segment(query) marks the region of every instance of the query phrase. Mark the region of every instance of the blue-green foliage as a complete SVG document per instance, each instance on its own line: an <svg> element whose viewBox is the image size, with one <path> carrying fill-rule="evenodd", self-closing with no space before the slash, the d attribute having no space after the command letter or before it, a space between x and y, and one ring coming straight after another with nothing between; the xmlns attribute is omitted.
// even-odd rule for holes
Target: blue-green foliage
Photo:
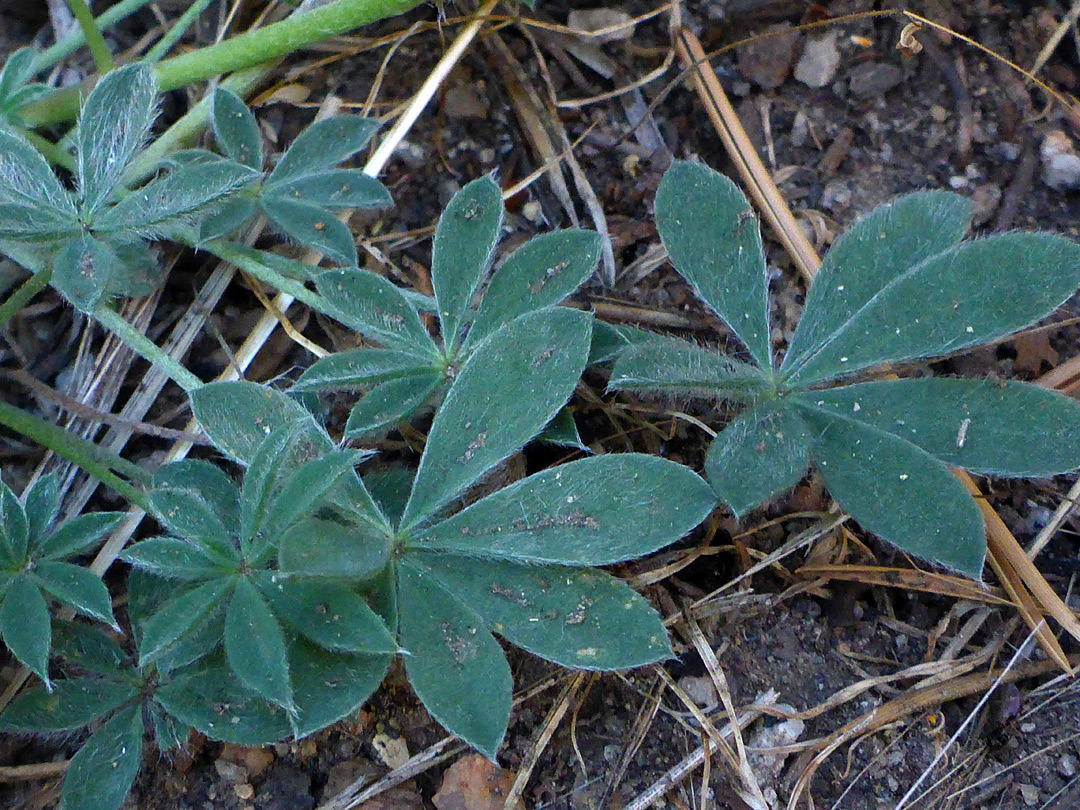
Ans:
<svg viewBox="0 0 1080 810"><path fill-rule="evenodd" d="M666 338L624 351L613 371L611 387L717 396L746 404L746 409L719 434L707 454L706 472L717 493L739 516L796 483L814 463L837 501L865 527L907 551L979 578L985 553L985 536L979 509L947 465L995 475L1050 475L1080 468L1080 406L1069 398L1026 384L954 379L858 380L875 366L905 360L930 358L1004 337L1050 314L1080 285L1080 246L1058 236L1040 233L1008 233L965 242L972 206L963 198L943 192L914 193L870 213L834 244L808 294L805 311L781 365L776 368L769 339L766 274L760 234L744 197L729 180L703 166L677 162L662 180L656 200L657 227L674 264L708 306L727 323L748 348L753 365Z"/></svg>

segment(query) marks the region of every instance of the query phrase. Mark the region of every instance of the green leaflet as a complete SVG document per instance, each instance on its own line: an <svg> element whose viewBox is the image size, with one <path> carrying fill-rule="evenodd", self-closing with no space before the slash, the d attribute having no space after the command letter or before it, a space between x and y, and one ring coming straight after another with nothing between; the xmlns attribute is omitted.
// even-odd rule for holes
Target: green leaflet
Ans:
<svg viewBox="0 0 1080 810"><path fill-rule="evenodd" d="M381 182L359 170L349 169L335 169L305 176L275 187L275 194L291 200L305 201L331 209L351 208L359 210L390 207L393 202L388 190Z"/></svg>
<svg viewBox="0 0 1080 810"><path fill-rule="evenodd" d="M357 711L378 687L387 673L391 659L391 655L365 654L345 654L327 651L300 639L295 639L290 647L290 665L298 716L295 733L298 737L311 734Z"/></svg>
<svg viewBox="0 0 1080 810"><path fill-rule="evenodd" d="M587 453L593 452L583 442L578 431L576 422L570 409L564 406L555 416L538 436L537 441L565 447L571 447Z"/></svg>
<svg viewBox="0 0 1080 810"><path fill-rule="evenodd" d="M235 570L240 561L238 556L233 566L224 565L222 561L215 559L199 544L191 540L169 537L156 537L143 540L126 549L119 557L127 563L164 578L197 582L223 575Z"/></svg>
<svg viewBox="0 0 1080 810"><path fill-rule="evenodd" d="M489 470L538 434L570 397L584 367L588 351L591 320L588 315L567 309L555 308L521 316L497 331L479 345L458 375L434 419L409 502L402 520L402 530L410 529L429 518ZM513 396L498 394L513 391Z"/></svg>
<svg viewBox="0 0 1080 810"><path fill-rule="evenodd" d="M431 273L442 331L442 339L448 353L453 353L459 345L467 310L489 266L500 234L503 212L502 196L499 187L491 177L483 177L469 183L450 201L439 220L434 241Z"/></svg>
<svg viewBox="0 0 1080 810"><path fill-rule="evenodd" d="M207 502L194 491L179 489L156 489L151 496L151 504L159 520L168 531L182 538L197 539L202 544L222 552L232 548L232 540L228 531L215 512Z"/></svg>
<svg viewBox="0 0 1080 810"><path fill-rule="evenodd" d="M959 243L969 227L972 205L969 200L953 193L930 191L909 194L888 205L880 206L858 221L836 240L826 255L808 292L804 314L799 323L783 362L782 371L793 368L821 349L838 330L877 294L895 279L922 261L945 251Z"/></svg>
<svg viewBox="0 0 1080 810"><path fill-rule="evenodd" d="M297 136L270 175L266 184L268 188L322 172L331 168L365 147L379 127L378 121L345 115L331 117L314 122Z"/></svg>
<svg viewBox="0 0 1080 810"><path fill-rule="evenodd" d="M439 351L420 318L416 308L398 287L387 279L369 271L348 269L327 271L317 278L318 290L334 308L334 317L361 334L393 348L412 353L429 360L439 357Z"/></svg>
<svg viewBox="0 0 1080 810"><path fill-rule="evenodd" d="M529 563L554 563L574 565L603 565L645 555L685 535L711 513L716 501L708 485L688 468L664 459L634 453L606 455L575 461L537 473L482 499L465 510L419 534L412 547L417 549L451 551L471 556L504 558Z"/></svg>
<svg viewBox="0 0 1080 810"><path fill-rule="evenodd" d="M347 350L330 355L315 362L301 375L291 390L296 393L361 388L397 378L428 371L432 367L429 360L418 357L415 352L392 349L359 348Z"/></svg>
<svg viewBox="0 0 1080 810"><path fill-rule="evenodd" d="M362 580L370 578L389 562L390 546L386 536L361 526L347 526L327 520L312 518L297 523L280 537L278 552L278 564L281 572L298 576L344 578Z"/></svg>
<svg viewBox="0 0 1080 810"><path fill-rule="evenodd" d="M82 746L72 759L64 779L60 810L111 810L118 809L129 792L141 765L143 728L141 710L138 706L122 710L100 727Z"/></svg>
<svg viewBox="0 0 1080 810"><path fill-rule="evenodd" d="M752 407L724 428L711 443L705 462L706 474L717 495L739 517L779 493L793 486L806 474L809 463L809 447L810 435L798 411L790 401L780 400Z"/></svg>
<svg viewBox="0 0 1080 810"><path fill-rule="evenodd" d="M84 218L90 219L118 185L125 169L146 138L155 116L156 89L152 71L146 65L137 63L113 70L101 79L87 99L82 109L76 131L77 180L81 197L81 210Z"/></svg>
<svg viewBox="0 0 1080 810"><path fill-rule="evenodd" d="M223 525L230 536L236 535L239 531L238 492L237 486L230 476L214 465L202 460L186 459L159 467L154 474L154 486L160 489L180 489L193 491L212 509L218 521Z"/></svg>
<svg viewBox="0 0 1080 810"><path fill-rule="evenodd" d="M305 420L310 426L308 433L313 444L324 452L333 447L332 443L317 427L308 412L297 402L274 389L247 382L220 382L206 385L190 393L194 414L214 445L244 464L250 464L262 441L274 431L298 419Z"/></svg>
<svg viewBox="0 0 1080 810"><path fill-rule="evenodd" d="M39 588L27 575L15 575L10 581L3 596L3 602L0 606L0 632L7 647L19 661L42 680L46 685L50 684L48 673L48 660L51 643L51 629L48 608Z"/></svg>
<svg viewBox="0 0 1080 810"><path fill-rule="evenodd" d="M64 678L53 683L51 692L40 686L29 689L16 698L0 717L0 728L7 732L48 733L79 729L112 712L126 703L136 701L139 697L138 685L101 678Z"/></svg>
<svg viewBox="0 0 1080 810"><path fill-rule="evenodd" d="M72 195L62 186L41 153L15 132L0 127L0 201L27 205L46 210L55 210L56 214L70 222L75 220L76 208Z"/></svg>
<svg viewBox="0 0 1080 810"><path fill-rule="evenodd" d="M187 634L220 605L225 596L233 587L237 578L233 576L222 576L205 582L197 587L183 591L177 596L168 601L142 623L140 645L140 666L145 666Z"/></svg>
<svg viewBox="0 0 1080 810"><path fill-rule="evenodd" d="M254 170L261 170L263 163L262 140L256 119L241 98L229 90L219 87L214 90L211 105L211 122L216 140L224 152L233 160Z"/></svg>
<svg viewBox="0 0 1080 810"><path fill-rule="evenodd" d="M684 341L657 336L650 340L624 349L618 356L609 383L609 389L620 390L662 391L710 397L723 397L737 401L751 401L769 389L770 381L761 369Z"/></svg>
<svg viewBox="0 0 1080 810"><path fill-rule="evenodd" d="M348 267L356 267L358 259L352 232L325 207L280 196L265 187L259 202L261 209L280 231L303 245L313 248L339 264Z"/></svg>
<svg viewBox="0 0 1080 810"><path fill-rule="evenodd" d="M0 481L0 541L4 547L4 551L15 570L20 569L26 561L29 547L29 526L24 507L12 490Z"/></svg>
<svg viewBox="0 0 1080 810"><path fill-rule="evenodd" d="M421 408L445 383L445 375L432 368L425 373L419 373L380 383L361 398L351 411L345 429L345 438L360 438L399 423Z"/></svg>
<svg viewBox="0 0 1080 810"><path fill-rule="evenodd" d="M224 646L229 666L243 684L292 714L295 710L290 680L285 637L280 625L264 599L248 577L239 577L226 612Z"/></svg>
<svg viewBox="0 0 1080 810"><path fill-rule="evenodd" d="M54 256L52 283L61 294L76 307L85 312L92 312L105 294L111 269L121 264L120 258L108 243L87 234L65 242Z"/></svg>
<svg viewBox="0 0 1080 810"><path fill-rule="evenodd" d="M409 564L423 570L483 618L489 629L524 649L566 667L605 670L632 668L669 658L672 654L666 630L653 607L623 582L603 572L589 569L526 565L504 560L480 560L451 554L419 553L409 556Z"/></svg>
<svg viewBox="0 0 1080 810"><path fill-rule="evenodd" d="M515 251L494 273L481 301L467 339L467 344L474 344L520 315L556 305L576 290L594 271L600 256L601 240L598 234L589 231L565 230L539 235Z"/></svg>
<svg viewBox="0 0 1080 810"><path fill-rule="evenodd" d="M915 445L893 435L846 417L835 416L813 408L804 407L804 418L814 433L811 446L812 456L832 495L863 527L902 549L919 557L933 560L976 579L980 578L986 548L985 531L978 507L961 483L950 473L945 465Z"/></svg>
<svg viewBox="0 0 1080 810"><path fill-rule="evenodd" d="M800 402L888 432L919 447L949 465L985 474L1020 477L1039 477L1072 471L1080 466L1080 403L1059 393L1023 382L937 378L922 378L867 383L799 394Z"/></svg>
<svg viewBox="0 0 1080 810"><path fill-rule="evenodd" d="M512 677L502 649L477 615L406 559L397 566L400 641L409 654L405 658L406 671L411 685L432 716L449 731L459 736L493 761L507 729L512 697Z"/></svg>
<svg viewBox="0 0 1080 810"><path fill-rule="evenodd" d="M106 586L99 577L86 568L69 563L48 561L38 561L30 575L44 591L78 612L104 622L119 630L112 612L112 602Z"/></svg>
<svg viewBox="0 0 1080 810"><path fill-rule="evenodd" d="M772 367L769 328L765 259L758 224L746 199L730 180L702 165L677 161L665 174L658 188L655 205L657 228L674 266L694 287L699 297L725 321L747 347L758 365L765 369Z"/></svg>
<svg viewBox="0 0 1080 810"><path fill-rule="evenodd" d="M1050 314L1080 286L1080 246L1057 235L1031 233L1006 233L968 242L925 260L894 279L834 331L826 345L788 372L788 380L806 386L886 362L940 355L985 343L1016 331Z"/></svg>
<svg viewBox="0 0 1080 810"><path fill-rule="evenodd" d="M82 670L114 678L120 670L124 655L118 644L96 627L82 623L65 622L57 624L54 640L53 654Z"/></svg>
<svg viewBox="0 0 1080 810"><path fill-rule="evenodd" d="M354 451L336 451L303 464L284 481L280 491L267 513L265 524L259 527L272 537L278 535L290 526L309 515L321 506L327 494L343 476L354 475L354 467L360 460L361 454Z"/></svg>
<svg viewBox="0 0 1080 810"><path fill-rule="evenodd" d="M54 531L47 534L34 545L33 552L36 557L60 560L85 552L113 531L122 522L123 516L117 513L101 512L81 515L68 521Z"/></svg>

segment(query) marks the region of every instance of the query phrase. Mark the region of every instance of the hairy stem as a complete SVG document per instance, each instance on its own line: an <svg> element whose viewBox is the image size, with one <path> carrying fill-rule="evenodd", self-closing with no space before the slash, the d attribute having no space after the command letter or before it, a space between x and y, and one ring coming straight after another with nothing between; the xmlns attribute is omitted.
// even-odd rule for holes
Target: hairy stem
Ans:
<svg viewBox="0 0 1080 810"><path fill-rule="evenodd" d="M318 294L310 290L300 282L287 278L272 268L254 259L249 255L237 249L229 243L221 240L199 246L214 254L219 258L236 266L241 270L300 301L318 312L332 316L326 301Z"/></svg>
<svg viewBox="0 0 1080 810"><path fill-rule="evenodd" d="M0 400L0 424L34 441L76 465L144 510L149 510L149 503L139 488L121 478L117 472L145 487L150 486L151 476L142 468L47 420Z"/></svg>
<svg viewBox="0 0 1080 810"><path fill-rule="evenodd" d="M153 47L144 58L145 62L154 63L160 61L172 48L209 5L212 0L195 0L170 29Z"/></svg>
<svg viewBox="0 0 1080 810"><path fill-rule="evenodd" d="M67 0L67 4L78 23L84 35L99 74L105 74L113 69L114 63L101 31L96 22L91 11L84 0Z"/></svg>
<svg viewBox="0 0 1080 810"><path fill-rule="evenodd" d="M35 273L23 282L17 290L0 305L0 328L16 314L39 292L47 286L51 278L52 268L46 268Z"/></svg>
<svg viewBox="0 0 1080 810"><path fill-rule="evenodd" d="M80 28L41 53L35 62L35 73L40 73L47 70L66 58L83 46L86 42L84 31ZM104 30L150 4L154 0L121 0L95 19L95 24L99 31Z"/></svg>
<svg viewBox="0 0 1080 810"><path fill-rule="evenodd" d="M100 324L122 340L124 344L154 365L188 393L204 385L197 377L165 352L108 305L103 303L94 310L93 316Z"/></svg>
<svg viewBox="0 0 1080 810"><path fill-rule="evenodd" d="M284 20L213 45L163 61L157 67L156 76L160 90L168 91L223 74L244 69L288 54L314 43L345 33L359 27L406 11L418 5L421 0L336 0L331 3L302 14L294 14ZM61 90L22 109L20 114L29 127L37 127L74 119L78 112L80 94L87 88L74 87Z"/></svg>

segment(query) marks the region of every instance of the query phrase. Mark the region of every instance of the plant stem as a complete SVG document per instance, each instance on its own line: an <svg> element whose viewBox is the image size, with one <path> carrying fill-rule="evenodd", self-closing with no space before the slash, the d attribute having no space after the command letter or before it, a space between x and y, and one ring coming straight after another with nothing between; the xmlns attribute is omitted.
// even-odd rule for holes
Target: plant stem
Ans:
<svg viewBox="0 0 1080 810"><path fill-rule="evenodd" d="M86 43L84 31L80 28L44 51L39 55L35 63L35 73L40 73L52 67L72 54ZM150 4L154 0L121 0L96 18L95 23L98 30L103 30Z"/></svg>
<svg viewBox="0 0 1080 810"><path fill-rule="evenodd" d="M195 0L174 24L170 29L153 47L144 58L145 62L154 63L160 61L186 32L208 6L212 0Z"/></svg>
<svg viewBox="0 0 1080 810"><path fill-rule="evenodd" d="M187 392L200 388L203 384L196 376L162 350L107 304L102 303L93 311L93 317L103 326L119 338L127 346L154 365Z"/></svg>
<svg viewBox="0 0 1080 810"><path fill-rule="evenodd" d="M140 489L119 477L116 471L145 487L150 486L152 476L140 467L51 422L8 403L0 401L0 425L29 438L76 465L144 510L149 510L149 504Z"/></svg>
<svg viewBox="0 0 1080 810"><path fill-rule="evenodd" d="M241 270L300 301L320 313L332 316L330 308L320 295L310 290L300 282L287 278L272 268L254 259L248 254L239 250L230 243L220 240L199 246L212 253L219 258L236 266Z"/></svg>
<svg viewBox="0 0 1080 810"><path fill-rule="evenodd" d="M114 66L113 58L108 49L101 31L96 22L91 11L84 0L67 0L67 4L82 30L98 71L102 75L112 70Z"/></svg>
<svg viewBox="0 0 1080 810"><path fill-rule="evenodd" d="M284 20L230 39L159 63L156 73L159 88L164 92L226 73L244 69L288 54L309 45L408 10L419 4L420 0L336 0L331 3L302 14L294 14ZM19 110L26 124L34 128L76 118L80 95L86 88L80 86L60 90Z"/></svg>
<svg viewBox="0 0 1080 810"><path fill-rule="evenodd" d="M51 278L52 268L45 268L33 274L21 284L19 288L6 299L0 307L0 328L26 305L35 295L47 286Z"/></svg>

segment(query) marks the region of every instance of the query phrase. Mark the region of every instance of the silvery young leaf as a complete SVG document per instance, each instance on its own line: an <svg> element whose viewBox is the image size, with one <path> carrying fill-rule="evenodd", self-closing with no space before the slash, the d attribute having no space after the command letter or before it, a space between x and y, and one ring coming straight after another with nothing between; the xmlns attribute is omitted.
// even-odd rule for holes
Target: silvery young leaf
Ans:
<svg viewBox="0 0 1080 810"><path fill-rule="evenodd" d="M48 686L48 660L51 643L51 629L49 613L45 600L38 587L26 574L12 577L0 606L0 632L7 647L17 659Z"/></svg>
<svg viewBox="0 0 1080 810"><path fill-rule="evenodd" d="M222 562L209 556L201 546L191 541L170 537L155 537L140 541L125 549L120 558L131 565L165 578L196 582L221 576L237 569L240 563L239 557L233 566L226 567Z"/></svg>
<svg viewBox="0 0 1080 810"><path fill-rule="evenodd" d="M139 689L136 684L98 678L65 678L54 682L52 693L40 686L29 689L16 698L0 717L0 729L7 732L50 733L74 730L85 726L110 713L122 705L139 697Z"/></svg>
<svg viewBox="0 0 1080 810"><path fill-rule="evenodd" d="M76 210L72 196L62 185L41 153L20 136L9 130L0 128L0 201L35 205L47 209L54 209L56 214L70 222L74 221Z"/></svg>
<svg viewBox="0 0 1080 810"><path fill-rule="evenodd" d="M501 647L486 628L482 619L418 568L411 566L406 557L397 567L398 599L400 607L399 640L409 654L405 658L407 676L415 692L434 719L493 761L507 729L512 697L512 676Z"/></svg>
<svg viewBox="0 0 1080 810"><path fill-rule="evenodd" d="M430 517L488 471L538 434L570 397L584 367L588 351L591 319L587 314L563 308L554 308L522 316L496 331L478 346L457 376L435 416L401 527L409 530Z"/></svg>
<svg viewBox="0 0 1080 810"><path fill-rule="evenodd" d="M15 564L17 568L21 568L26 558L29 545L29 526L23 505L8 486L0 480L0 528L7 554Z"/></svg>
<svg viewBox="0 0 1080 810"><path fill-rule="evenodd" d="M365 147L379 127L378 121L345 115L330 117L313 123L299 134L285 153L271 174L266 184L269 187L330 169Z"/></svg>
<svg viewBox="0 0 1080 810"><path fill-rule="evenodd" d="M566 230L537 236L515 251L495 272L484 294L466 342L474 344L504 324L523 314L558 304L577 289L594 271L601 253L601 239L597 233L578 230Z"/></svg>
<svg viewBox="0 0 1080 810"><path fill-rule="evenodd" d="M268 702L242 685L236 677L221 661L213 660L175 674L155 692L155 699L174 717L216 740L247 746L261 746L283 739L291 732L284 710Z"/></svg>
<svg viewBox="0 0 1080 810"><path fill-rule="evenodd" d="M610 362L615 359L630 346L656 339L657 335L639 328L623 324L611 324L597 319L594 323L588 366L592 366Z"/></svg>
<svg viewBox="0 0 1080 810"><path fill-rule="evenodd" d="M141 707L135 706L120 711L97 730L81 747L71 761L65 775L59 810L115 810L120 807L131 788L141 766L143 728Z"/></svg>
<svg viewBox="0 0 1080 810"><path fill-rule="evenodd" d="M245 465L250 464L262 441L275 430L297 419L307 420L315 428L310 415L301 405L284 394L271 388L244 381L208 384L190 393L193 411L202 428L216 447ZM326 439L327 450L334 445Z"/></svg>
<svg viewBox="0 0 1080 810"><path fill-rule="evenodd" d="M54 532L46 536L35 548L35 556L46 559L61 560L83 552L95 545L114 530L123 519L123 514L110 512L85 514L69 520Z"/></svg>
<svg viewBox="0 0 1080 810"><path fill-rule="evenodd" d="M739 517L783 491L795 485L806 473L809 466L809 432L797 409L786 399L752 407L726 426L714 439L707 453L705 471L710 483L720 499Z"/></svg>
<svg viewBox="0 0 1080 810"><path fill-rule="evenodd" d="M769 387L769 382L760 368L681 340L656 336L651 340L625 349L618 356L609 383L609 388L615 390L628 390L664 391L679 394L726 398L738 401L752 400Z"/></svg>
<svg viewBox="0 0 1080 810"><path fill-rule="evenodd" d="M263 598L249 578L240 576L226 612L224 643L229 666L243 684L289 712L293 713L293 698L290 680L285 636L277 620Z"/></svg>
<svg viewBox="0 0 1080 810"><path fill-rule="evenodd" d="M112 603L108 590L102 580L87 568L65 562L38 561L30 575L45 592L81 613L104 622L118 629L112 610Z"/></svg>
<svg viewBox="0 0 1080 810"><path fill-rule="evenodd" d="M290 646L289 657L295 700L299 716L296 722L296 736L305 736L321 729L355 712L371 695L383 680L392 659L391 655L345 654L326 651L302 639L295 639Z"/></svg>
<svg viewBox="0 0 1080 810"><path fill-rule="evenodd" d="M570 410L564 407L555 416L538 436L536 440L551 444L566 447L572 447L587 453L593 452L582 441L573 416Z"/></svg>
<svg viewBox="0 0 1080 810"><path fill-rule="evenodd" d="M108 243L87 234L65 242L55 254L51 284L72 304L83 312L91 313L105 294L111 270L120 263L120 259Z"/></svg>
<svg viewBox="0 0 1080 810"><path fill-rule="evenodd" d="M491 177L485 176L469 183L451 199L439 220L434 239L431 274L442 332L443 343L449 353L458 347L467 310L480 283L488 269L501 229L503 210L501 190Z"/></svg>
<svg viewBox="0 0 1080 810"><path fill-rule="evenodd" d="M297 201L265 191L259 201L260 208L282 233L308 248L315 249L336 263L348 267L356 267L358 260L352 231L326 208L311 203Z"/></svg>
<svg viewBox="0 0 1080 810"><path fill-rule="evenodd" d="M935 356L991 341L1016 331L1050 314L1080 286L1080 246L1057 235L1013 232L971 241L927 259L893 280L833 332L828 343L789 373L789 379L803 386L887 362Z"/></svg>
<svg viewBox="0 0 1080 810"><path fill-rule="evenodd" d="M420 357L414 352L395 349L357 348L334 353L315 362L301 375L291 390L295 393L358 389L391 380L413 375L432 370L431 360Z"/></svg>
<svg viewBox="0 0 1080 810"><path fill-rule="evenodd" d="M1080 468L1080 403L1056 392L1023 382L937 378L924 378L873 382L799 394L801 400L823 411L833 412L890 433L911 442L947 464L987 475L1026 477L1048 476Z"/></svg>
<svg viewBox="0 0 1080 810"><path fill-rule="evenodd" d="M226 197L258 175L246 166L230 161L222 161L214 163L179 167L141 187L94 219L94 228L102 232L129 230L152 235L165 233L172 223L190 218Z"/></svg>
<svg viewBox="0 0 1080 810"><path fill-rule="evenodd" d="M421 533L411 546L418 549L450 551L473 556L506 558L523 562L580 565L604 565L645 555L682 537L701 522L714 508L716 500L708 484L690 469L668 460L629 452L586 458L542 471L482 499L461 512Z"/></svg>
<svg viewBox="0 0 1080 810"><path fill-rule="evenodd" d="M218 607L226 595L232 588L236 580L236 576L223 576L208 581L194 588L184 591L166 602L152 615L142 622L140 648L140 666L145 666L179 640Z"/></svg>
<svg viewBox="0 0 1080 810"><path fill-rule="evenodd" d="M336 582L288 579L273 576L268 573L258 579L259 588L269 601L272 608L292 629L325 649L372 654L392 654L398 651L397 645L384 624L362 597L349 587Z"/></svg>
<svg viewBox="0 0 1080 810"><path fill-rule="evenodd" d="M347 450L332 452L323 457L307 462L285 479L279 492L270 507L263 528L268 535L276 536L292 525L316 511L326 500L326 496L342 476L354 474L354 468L361 458L357 452Z"/></svg>
<svg viewBox="0 0 1080 810"><path fill-rule="evenodd" d="M161 466L154 473L154 486L160 489L183 489L193 491L208 504L229 535L236 535L239 530L239 514L238 510L239 492L233 479L215 465L202 460L186 459Z"/></svg>
<svg viewBox="0 0 1080 810"><path fill-rule="evenodd" d="M410 556L410 563L426 570L485 620L488 628L518 646L555 663L572 668L607 670L637 667L672 657L667 631L652 606L625 583L599 570L516 564L512 562L472 559L456 555L423 553Z"/></svg>
<svg viewBox="0 0 1080 810"><path fill-rule="evenodd" d="M816 409L804 408L804 419L813 432L811 454L831 494L863 527L911 554L939 563L976 579L980 578L986 547L985 529L978 507L960 482L951 474L943 463L916 446L893 435L848 418L829 414Z"/></svg>
<svg viewBox="0 0 1080 810"><path fill-rule="evenodd" d="M117 643L95 626L79 622L59 622L55 628L52 654L83 671L95 673L113 679L124 678L132 671L122 669L124 654Z"/></svg>
<svg viewBox="0 0 1080 810"><path fill-rule="evenodd" d="M699 297L730 326L762 368L771 368L766 269L763 248L758 223L746 198L729 179L702 165L676 161L665 174L657 189L655 212L658 232L676 270L692 284Z"/></svg>
<svg viewBox="0 0 1080 810"><path fill-rule="evenodd" d="M214 90L211 106L211 122L216 140L226 155L241 164L260 171L263 164L262 139L256 118L241 98L229 90L219 87Z"/></svg>
<svg viewBox="0 0 1080 810"><path fill-rule="evenodd" d="M375 178L356 169L335 169L302 177L273 187L274 195L289 199L308 202L331 209L347 208L360 210L391 207L393 201L387 188Z"/></svg>
<svg viewBox="0 0 1080 810"><path fill-rule="evenodd" d="M957 245L969 227L972 205L966 198L947 192L927 191L907 195L890 204L880 206L861 219L837 239L825 257L808 293L804 311L784 360L782 370L795 367L822 347L836 331L875 295L896 278L920 262Z"/></svg>
<svg viewBox="0 0 1080 810"><path fill-rule="evenodd" d="M420 318L416 308L398 287L387 279L369 271L348 269L327 271L318 277L317 286L320 293L332 306L334 317L364 336L378 341L388 347L411 352L425 358L438 357L439 351Z"/></svg>
<svg viewBox="0 0 1080 810"><path fill-rule="evenodd" d="M81 213L89 220L116 187L129 162L145 140L155 116L156 87L152 71L147 65L137 63L115 69L104 76L91 93L81 111L76 132L77 181L81 197Z"/></svg>
<svg viewBox="0 0 1080 810"><path fill-rule="evenodd" d="M364 395L351 411L345 429L345 438L359 438L400 423L420 409L445 382L444 374L432 369L427 371L381 383Z"/></svg>
<svg viewBox="0 0 1080 810"><path fill-rule="evenodd" d="M382 569L389 562L390 546L388 538L365 527L344 525L323 519L312 518L293 525L279 540L279 568L284 573L299 576L359 579L367 579Z"/></svg>

